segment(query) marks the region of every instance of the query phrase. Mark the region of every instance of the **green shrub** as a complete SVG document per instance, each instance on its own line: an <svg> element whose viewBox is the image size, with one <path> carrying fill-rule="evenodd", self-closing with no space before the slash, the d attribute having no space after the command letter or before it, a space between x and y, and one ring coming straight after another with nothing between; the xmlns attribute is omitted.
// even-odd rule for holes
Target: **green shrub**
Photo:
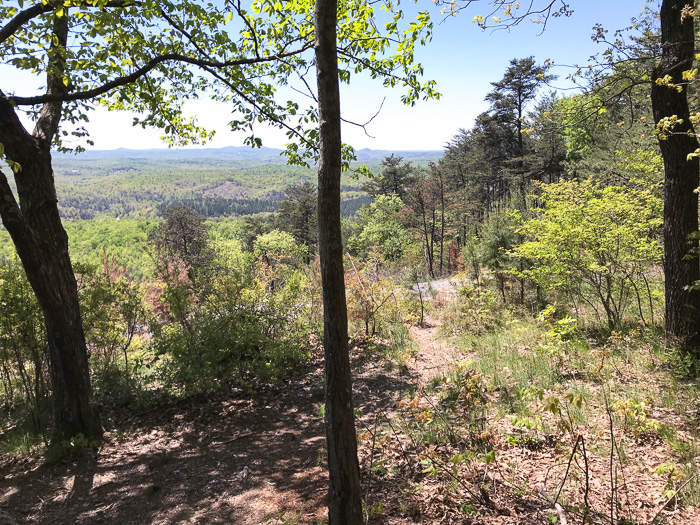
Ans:
<svg viewBox="0 0 700 525"><path fill-rule="evenodd" d="M444 330L450 335L456 335L464 333L481 334L492 332L505 324L507 311L503 303L499 301L495 293L475 286L465 274L461 274L455 277L455 284L458 291L455 300L451 302L443 312Z"/></svg>

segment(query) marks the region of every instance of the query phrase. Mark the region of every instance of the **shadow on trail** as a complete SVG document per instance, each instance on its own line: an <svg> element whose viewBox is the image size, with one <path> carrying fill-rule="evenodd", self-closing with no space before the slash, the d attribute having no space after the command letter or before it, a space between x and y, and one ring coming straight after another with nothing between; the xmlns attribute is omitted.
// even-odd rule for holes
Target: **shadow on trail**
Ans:
<svg viewBox="0 0 700 525"><path fill-rule="evenodd" d="M132 432L117 431L108 434L100 452L87 451L53 465L19 465L2 471L0 482L0 509L19 523L64 524L110 523L131 524L157 523L262 523L288 509L293 514L300 509L323 510L326 486L323 424L316 407L321 403L300 386L282 395L253 398L223 398L184 408L166 408L162 413L128 420L137 429Z"/></svg>
<svg viewBox="0 0 700 525"><path fill-rule="evenodd" d="M247 395L234 390L173 403L140 415L125 412L116 417L116 430L108 433L99 452L87 450L52 465L42 464L39 459L26 462L0 458L0 523L69 524L118 523L124 525L151 523L259 524L274 520L286 512L288 516L302 515L301 523L315 523L325 515L327 483L324 424L319 412L323 401L322 365L318 362L310 366L307 373L282 389ZM366 416L391 409L415 380L403 369L376 362L374 356L353 350L355 404Z"/></svg>

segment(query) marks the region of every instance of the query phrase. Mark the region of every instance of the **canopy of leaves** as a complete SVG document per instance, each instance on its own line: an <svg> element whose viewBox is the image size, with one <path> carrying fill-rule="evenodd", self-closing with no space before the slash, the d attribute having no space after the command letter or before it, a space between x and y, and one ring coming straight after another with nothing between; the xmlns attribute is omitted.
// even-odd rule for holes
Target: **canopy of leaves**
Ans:
<svg viewBox="0 0 700 525"><path fill-rule="evenodd" d="M519 231L531 239L513 248L513 255L531 259L533 267L524 271L526 275L542 285L558 288L588 302L589 292L603 305L610 326L614 328L621 322L625 309L634 294L640 295L636 283L644 282L645 274L661 261L662 249L659 237L662 224L662 200L650 189L632 189L614 186L602 187L592 182L565 181L542 186L543 209L535 210L536 217L526 222Z"/></svg>
<svg viewBox="0 0 700 525"><path fill-rule="evenodd" d="M399 220L400 213L405 205L398 196L394 194L389 196L379 195L374 202L362 208L357 223L358 233L348 240L348 249L352 254L366 257L372 249L377 251L385 261L397 260L402 256L406 248L411 242L411 238Z"/></svg>
<svg viewBox="0 0 700 525"><path fill-rule="evenodd" d="M362 189L371 195L376 198L381 195L389 196L393 194L398 196L401 200L405 200L408 189L416 182L416 177L414 169L410 162L403 163L403 158L392 154L382 160L380 173L362 185Z"/></svg>
<svg viewBox="0 0 700 525"><path fill-rule="evenodd" d="M264 121L283 129L297 142L289 151L292 161L303 163L314 154L317 137L315 103L303 110L297 102L277 100L277 88L298 80L297 89L308 90L312 98L316 97L305 77L313 72L313 1L254 0L248 8L238 0L220 2L135 0L46 0L39 2L19 0L0 3L0 60L18 69L51 79L58 75L65 89L52 94L11 92L0 84L0 96L37 117L42 103L63 101L63 130L55 138L56 145L71 148L70 139L88 134L83 126L94 103L111 109L135 111L134 125L160 127L171 145L209 139L214 131L201 129L185 112L183 102L206 94L227 105L232 114L231 129L248 131L248 143L258 147L261 143L253 131L254 124ZM403 24L405 14L393 0L382 1L380 5L354 0L339 5L338 42L341 81L348 82L352 75L365 72L387 85L405 87L404 102L411 105L421 97L438 97L431 82L421 82L422 67L414 62L415 44L427 44L433 27L427 12L420 12L413 21ZM56 36L56 20L68 20L66 46ZM376 8L391 13L383 24L378 22Z"/></svg>

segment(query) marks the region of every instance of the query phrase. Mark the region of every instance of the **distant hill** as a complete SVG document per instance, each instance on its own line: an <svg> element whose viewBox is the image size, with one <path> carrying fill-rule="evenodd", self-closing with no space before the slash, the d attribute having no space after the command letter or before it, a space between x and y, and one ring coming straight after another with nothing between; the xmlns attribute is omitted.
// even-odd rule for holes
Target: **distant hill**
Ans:
<svg viewBox="0 0 700 525"><path fill-rule="evenodd" d="M57 165L76 164L98 160L113 162L134 162L143 161L147 163L160 162L170 162L187 163L201 161L213 162L217 163L226 162L235 167L260 163L286 164L286 158L281 155L283 150L269 147L255 148L243 146L231 146L222 148L174 149L151 149L137 150L120 148L112 150L89 150L78 155L68 154L56 154L53 159ZM414 150L410 151L376 150L366 148L356 151L358 162L365 163L379 162L392 154L402 157L405 161L418 162L426 162L438 160L444 153L440 150Z"/></svg>
<svg viewBox="0 0 700 525"><path fill-rule="evenodd" d="M443 155L443 150L411 150L403 151L381 150L366 149L356 150L358 162L368 163L371 162L379 162L392 154L398 157L402 157L405 162L425 163L426 162L439 160Z"/></svg>
<svg viewBox="0 0 700 525"><path fill-rule="evenodd" d="M227 147L204 149L92 150L77 155L55 154L53 164L60 210L62 218L75 221L103 218L158 219L165 208L176 205L184 205L213 220L224 220L232 217L275 211L287 187L305 182L316 182L316 173L314 169L288 165L280 149L271 148ZM440 158L440 151L396 151L363 149L357 152L358 161L374 171L380 169L381 160L393 154L422 167ZM354 214L361 206L371 200L361 188L362 180L350 173L345 173L342 180L342 213L346 216Z"/></svg>

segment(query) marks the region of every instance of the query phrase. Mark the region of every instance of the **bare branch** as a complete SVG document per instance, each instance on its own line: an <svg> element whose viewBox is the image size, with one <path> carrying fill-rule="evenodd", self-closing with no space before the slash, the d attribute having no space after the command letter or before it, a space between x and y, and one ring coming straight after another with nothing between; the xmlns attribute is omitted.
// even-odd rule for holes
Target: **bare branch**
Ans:
<svg viewBox="0 0 700 525"><path fill-rule="evenodd" d="M376 138L369 134L366 129L369 124L378 116L382 109L385 101L387 97L384 97L377 112L366 122L363 124L358 123L341 118L343 122L362 128L366 136L372 138Z"/></svg>
<svg viewBox="0 0 700 525"><path fill-rule="evenodd" d="M521 10L514 8L513 4L497 0L489 2L494 6L486 15L481 15L481 21L475 20L482 29L494 29L507 30L534 16L538 17L535 21L541 25L542 29L540 33L544 32L550 17L568 16L572 14L568 1L560 0L545 0L543 6L539 8L535 6L535 0L530 0L527 8ZM445 5L448 16L454 16L458 13L468 8L479 0L464 0L460 2L453 3L448 0L438 0L437 5ZM492 23L488 24L490 19Z"/></svg>

